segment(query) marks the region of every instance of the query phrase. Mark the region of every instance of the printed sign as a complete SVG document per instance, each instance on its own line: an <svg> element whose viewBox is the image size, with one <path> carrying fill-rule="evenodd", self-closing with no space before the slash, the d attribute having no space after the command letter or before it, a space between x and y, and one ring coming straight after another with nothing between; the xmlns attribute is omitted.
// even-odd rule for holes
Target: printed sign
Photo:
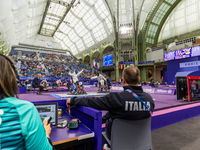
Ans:
<svg viewBox="0 0 200 150"><path fill-rule="evenodd" d="M200 61L191 61L193 62L188 62L180 63L180 68L189 67L193 67L200 66Z"/></svg>

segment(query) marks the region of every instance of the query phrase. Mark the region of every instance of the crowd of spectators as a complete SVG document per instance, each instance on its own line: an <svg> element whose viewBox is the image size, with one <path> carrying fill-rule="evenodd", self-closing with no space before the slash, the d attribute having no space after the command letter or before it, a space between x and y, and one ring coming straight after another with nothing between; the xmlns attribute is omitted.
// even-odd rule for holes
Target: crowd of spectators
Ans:
<svg viewBox="0 0 200 150"><path fill-rule="evenodd" d="M15 60L15 64L20 63L21 65L20 70L18 70L19 76L26 77L36 77L38 73L42 75L42 77L61 77L70 78L69 72L72 71L78 72L84 69L84 70L79 76L79 78L89 78L96 75L98 73L97 69L92 68L82 63L78 62L76 57L72 56L61 55L51 54L39 53L39 55L35 52L31 53L27 53L29 54L23 53L22 52L22 56L27 58L29 59L21 59ZM41 58L45 58L39 60L38 61L38 56ZM11 57L14 54L10 54ZM37 59L37 60L33 60L36 59Z"/></svg>
<svg viewBox="0 0 200 150"><path fill-rule="evenodd" d="M47 61L56 61L71 62L76 62L78 61L76 57L72 56L63 55L61 54L51 54L45 53L35 52L25 51L21 51L21 55L22 56L18 57L19 51L13 50L12 50L9 55L10 56L14 58L22 59L31 60Z"/></svg>
<svg viewBox="0 0 200 150"><path fill-rule="evenodd" d="M21 68L19 72L19 76L34 77L39 73L42 74L42 77L63 77L68 78L70 77L69 73L70 71L74 71L78 72L82 70L82 69L86 69L80 74L79 78L88 78L94 76L99 71L95 70L97 69L91 68L83 64L72 64L68 63L60 62L36 61L29 61L21 60ZM42 68L42 64L43 64L45 68ZM17 63L17 61L14 62Z"/></svg>
<svg viewBox="0 0 200 150"><path fill-rule="evenodd" d="M22 52L22 58L26 58L30 60L33 59L38 59L37 53L35 52L34 52L30 54L31 53L26 53Z"/></svg>
<svg viewBox="0 0 200 150"><path fill-rule="evenodd" d="M16 57L17 59L18 53L19 52L11 52L9 55L9 56Z"/></svg>
<svg viewBox="0 0 200 150"><path fill-rule="evenodd" d="M76 62L78 60L76 58L72 56L68 56L64 55L60 54L62 55L58 55L58 58L62 61L72 62Z"/></svg>

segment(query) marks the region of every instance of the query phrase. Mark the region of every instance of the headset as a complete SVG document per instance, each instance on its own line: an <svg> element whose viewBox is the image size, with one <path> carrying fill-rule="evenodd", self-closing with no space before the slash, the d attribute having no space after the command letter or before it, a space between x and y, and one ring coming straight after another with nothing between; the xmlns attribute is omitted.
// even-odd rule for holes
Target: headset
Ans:
<svg viewBox="0 0 200 150"><path fill-rule="evenodd" d="M9 57L6 56L0 53L0 56L4 57L10 64L14 71L16 78L18 84L20 81L18 73L14 64Z"/></svg>

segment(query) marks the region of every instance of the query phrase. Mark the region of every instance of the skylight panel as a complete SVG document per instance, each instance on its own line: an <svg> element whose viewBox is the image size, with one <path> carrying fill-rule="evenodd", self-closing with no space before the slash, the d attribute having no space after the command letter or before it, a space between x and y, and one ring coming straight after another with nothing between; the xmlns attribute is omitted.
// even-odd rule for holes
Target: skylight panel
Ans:
<svg viewBox="0 0 200 150"><path fill-rule="evenodd" d="M104 29L102 24L100 24L100 25L93 29L93 33L95 37L98 41L102 40L103 37L106 37L105 34L106 36L106 33Z"/></svg>
<svg viewBox="0 0 200 150"><path fill-rule="evenodd" d="M75 45L76 44L74 44L70 46L71 52L76 51L77 51L77 49Z"/></svg>
<svg viewBox="0 0 200 150"><path fill-rule="evenodd" d="M65 35L69 35L67 34L74 28L71 28L68 24L62 23L61 24L59 28L59 30L65 34Z"/></svg>
<svg viewBox="0 0 200 150"><path fill-rule="evenodd" d="M76 36L76 34L74 30L72 30L68 33L68 37L71 38L69 39L73 41Z"/></svg>
<svg viewBox="0 0 200 150"><path fill-rule="evenodd" d="M59 19L56 17L51 16L47 15L45 18L44 23L52 24L52 25L56 26L58 23L60 19Z"/></svg>
<svg viewBox="0 0 200 150"><path fill-rule="evenodd" d="M69 47L75 43L72 43L72 42L68 37L67 35L63 40L65 44L69 46Z"/></svg>
<svg viewBox="0 0 200 150"><path fill-rule="evenodd" d="M92 5L93 5L99 0L84 0L87 2Z"/></svg>
<svg viewBox="0 0 200 150"><path fill-rule="evenodd" d="M29 20L28 23L28 27L31 27L33 24L33 20Z"/></svg>
<svg viewBox="0 0 200 150"><path fill-rule="evenodd" d="M89 32L88 31L85 27L81 21L74 27L76 28L74 28L80 37L84 36L85 34L85 33Z"/></svg>
<svg viewBox="0 0 200 150"><path fill-rule="evenodd" d="M105 18L106 24L109 30L109 32L110 32L114 31L112 30L113 28L113 26L110 20L108 19L110 18L106 18L106 20Z"/></svg>
<svg viewBox="0 0 200 150"><path fill-rule="evenodd" d="M61 23L60 27L59 28L60 31L64 32L67 28L65 24L66 23Z"/></svg>
<svg viewBox="0 0 200 150"><path fill-rule="evenodd" d="M30 34L28 35L32 34L32 29L28 29L27 34Z"/></svg>
<svg viewBox="0 0 200 150"><path fill-rule="evenodd" d="M55 35L56 36L60 39L62 40L65 36L63 33L56 32Z"/></svg>
<svg viewBox="0 0 200 150"><path fill-rule="evenodd" d="M81 18L85 15L86 12L87 14L87 10L88 11L90 7L87 6L84 2L83 0L78 6L73 9L74 14Z"/></svg>
<svg viewBox="0 0 200 150"><path fill-rule="evenodd" d="M166 0L168 3L173 4L175 4L173 3L177 0Z"/></svg>
<svg viewBox="0 0 200 150"><path fill-rule="evenodd" d="M181 18L176 20L175 21L175 27L177 27L182 26L185 22L185 18Z"/></svg>
<svg viewBox="0 0 200 150"><path fill-rule="evenodd" d="M76 42L81 39L76 35L73 39L73 42Z"/></svg>
<svg viewBox="0 0 200 150"><path fill-rule="evenodd" d="M63 41L60 42L60 43L63 49L67 49L67 47Z"/></svg>
<svg viewBox="0 0 200 150"><path fill-rule="evenodd" d="M164 31L168 31L169 29L169 24L168 22L165 26Z"/></svg>
<svg viewBox="0 0 200 150"><path fill-rule="evenodd" d="M87 46L88 47L89 47L94 44L94 41L91 36L91 33L87 33L83 38L84 41Z"/></svg>
<svg viewBox="0 0 200 150"><path fill-rule="evenodd" d="M79 54L78 53L78 51L72 51L73 55Z"/></svg>
<svg viewBox="0 0 200 150"><path fill-rule="evenodd" d="M180 19L178 18L184 17L184 9L180 9L182 10L178 10L175 14L175 19Z"/></svg>
<svg viewBox="0 0 200 150"><path fill-rule="evenodd" d="M102 1L98 1L95 5L96 10L97 10L99 16L100 14L101 18L106 18L109 14L108 10L106 9L105 5Z"/></svg>
<svg viewBox="0 0 200 150"><path fill-rule="evenodd" d="M197 7L194 3L194 5L188 6L186 9L186 15L191 14L197 11Z"/></svg>
<svg viewBox="0 0 200 150"><path fill-rule="evenodd" d="M29 8L29 12L28 16L30 17L34 17L36 13L36 8Z"/></svg>
<svg viewBox="0 0 200 150"><path fill-rule="evenodd" d="M99 17L98 19L93 10L90 10L83 18L84 21L87 26L91 29L92 29L99 24L103 24L102 23L99 19Z"/></svg>
<svg viewBox="0 0 200 150"><path fill-rule="evenodd" d="M82 42L81 40L80 40L76 42L76 45L80 52L81 51L85 49L85 47Z"/></svg>
<svg viewBox="0 0 200 150"><path fill-rule="evenodd" d="M76 17L70 12L69 12L65 18L64 20L70 23L70 26L74 27L77 23L78 21L79 23L79 19Z"/></svg>
<svg viewBox="0 0 200 150"><path fill-rule="evenodd" d="M189 23L197 20L198 18L198 17L197 13L196 13L186 16L186 22Z"/></svg>
<svg viewBox="0 0 200 150"><path fill-rule="evenodd" d="M29 2L32 6L33 5L38 2L37 1L37 0L29 0Z"/></svg>
<svg viewBox="0 0 200 150"><path fill-rule="evenodd" d="M49 25L45 25L45 27L44 28L48 29L53 30L56 28L54 27Z"/></svg>
<svg viewBox="0 0 200 150"><path fill-rule="evenodd" d="M192 5L193 4L197 2L197 0L188 0L190 1L186 1L186 6Z"/></svg>
<svg viewBox="0 0 200 150"><path fill-rule="evenodd" d="M57 21L61 19L55 16L47 15L46 14L45 21L53 20L57 20Z"/></svg>
<svg viewBox="0 0 200 150"><path fill-rule="evenodd" d="M59 43L60 43L61 40L59 39L55 36L54 37L55 41Z"/></svg>
<svg viewBox="0 0 200 150"><path fill-rule="evenodd" d="M51 2L49 9L48 8L48 13L54 14L59 16L63 16L65 11L66 11L66 7L56 3Z"/></svg>
<svg viewBox="0 0 200 150"><path fill-rule="evenodd" d="M80 4L77 3L77 1L75 2L76 6L71 8L71 9L68 13L64 19L64 22L61 23L57 31L56 31L54 36L55 40L61 44L62 48L71 50L74 54L75 54L88 48L95 44L96 42L100 42L113 32L113 24L112 19L110 15L110 13L104 1L102 0L83 0L85 1L80 1ZM64 11L63 8L67 8L55 3L51 2L50 6L51 8L47 13L49 18L47 18L46 22L45 20L46 26L42 27L52 26L47 24L53 24L51 25L57 26L62 16L61 14L67 10ZM55 19L52 17L56 17L54 16L61 16ZM43 34L47 34L48 30L46 30ZM62 1L66 1L68 0L64 0ZM53 31L49 31L52 32L53 34ZM50 18L54 19L48 19Z"/></svg>

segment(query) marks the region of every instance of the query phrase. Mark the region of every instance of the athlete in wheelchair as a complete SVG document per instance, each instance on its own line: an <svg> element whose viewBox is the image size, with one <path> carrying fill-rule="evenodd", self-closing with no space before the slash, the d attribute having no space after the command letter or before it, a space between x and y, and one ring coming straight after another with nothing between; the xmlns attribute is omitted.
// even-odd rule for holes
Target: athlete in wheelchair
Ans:
<svg viewBox="0 0 200 150"><path fill-rule="evenodd" d="M98 89L98 93L103 92L104 89L106 92L108 91L107 84L106 80L102 79L103 80L99 80L101 81L97 84L99 84Z"/></svg>
<svg viewBox="0 0 200 150"><path fill-rule="evenodd" d="M84 87L82 83L83 82L78 81L77 84L77 91L78 89L77 94L85 94L86 92L84 89Z"/></svg>

